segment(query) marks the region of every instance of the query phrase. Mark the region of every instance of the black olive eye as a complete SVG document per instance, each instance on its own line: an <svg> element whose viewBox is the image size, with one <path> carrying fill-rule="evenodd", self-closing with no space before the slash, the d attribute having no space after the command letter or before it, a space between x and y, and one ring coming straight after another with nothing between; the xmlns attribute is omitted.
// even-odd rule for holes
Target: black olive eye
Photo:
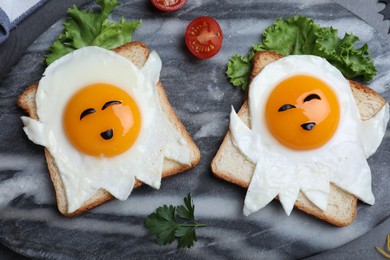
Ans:
<svg viewBox="0 0 390 260"><path fill-rule="evenodd" d="M83 118L88 115L96 112L95 109L91 108L89 108L85 110L81 113L80 118L81 121L82 119Z"/></svg>
<svg viewBox="0 0 390 260"><path fill-rule="evenodd" d="M109 101L104 104L102 108L102 110L104 110L109 106L123 103L121 101L111 100L113 101Z"/></svg>
<svg viewBox="0 0 390 260"><path fill-rule="evenodd" d="M316 123L312 122L308 122L310 123L305 123L301 125L302 129L307 130L305 131L309 131L313 129L316 125Z"/></svg>
<svg viewBox="0 0 390 260"><path fill-rule="evenodd" d="M320 96L319 96L316 94L311 94L307 96L304 100L304 102L307 102L313 99L316 99L321 100Z"/></svg>
<svg viewBox="0 0 390 260"><path fill-rule="evenodd" d="M289 104L285 104L279 108L278 111L278 112L282 112L287 110L290 109L297 108L293 105Z"/></svg>
<svg viewBox="0 0 390 260"><path fill-rule="evenodd" d="M113 129L108 129L110 130L105 131L100 134L101 137L106 140L110 140L113 136L114 132L113 133Z"/></svg>

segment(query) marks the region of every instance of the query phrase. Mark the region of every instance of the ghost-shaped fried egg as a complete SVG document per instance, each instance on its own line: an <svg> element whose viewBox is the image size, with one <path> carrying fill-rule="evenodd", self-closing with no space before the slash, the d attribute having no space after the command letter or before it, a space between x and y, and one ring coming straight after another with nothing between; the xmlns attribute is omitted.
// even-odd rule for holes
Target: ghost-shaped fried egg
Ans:
<svg viewBox="0 0 390 260"><path fill-rule="evenodd" d="M23 116L24 130L31 141L47 148L54 159L62 178L68 203L68 213L72 213L79 208L101 188L107 191L119 200L125 200L130 194L137 179L155 188L160 188L164 157L183 164L191 165L191 152L186 140L172 124L164 113L159 100L157 88L162 63L156 52L151 52L144 66L140 69L127 59L113 52L97 47L84 47L73 52L52 63L46 70L39 84L35 99L39 121Z"/></svg>
<svg viewBox="0 0 390 260"><path fill-rule="evenodd" d="M387 103L372 119L362 121L348 82L338 70L321 57L308 55L292 55L280 59L266 66L253 80L250 86L248 99L251 121L251 128L246 127L233 109L230 115L230 129L234 143L246 157L256 165L245 199L244 214L248 215L257 211L265 206L277 196L288 216L290 214L300 191L314 204L324 212L327 208L331 182L369 204L373 204L375 200L371 187L371 172L366 159L376 151L384 135L389 117L389 107Z"/></svg>

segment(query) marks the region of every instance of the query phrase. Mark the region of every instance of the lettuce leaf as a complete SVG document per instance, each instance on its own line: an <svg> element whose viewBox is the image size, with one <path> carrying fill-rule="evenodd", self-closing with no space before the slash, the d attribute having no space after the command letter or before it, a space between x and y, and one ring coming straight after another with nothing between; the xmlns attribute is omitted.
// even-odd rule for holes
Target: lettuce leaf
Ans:
<svg viewBox="0 0 390 260"><path fill-rule="evenodd" d="M370 52L367 44L365 44L360 48L355 48L354 44L360 39L356 36L351 34L347 34L341 39L337 37L338 32L337 29L330 28L326 30L324 29L318 30L317 34L318 38L312 54L326 58L329 62L339 69L345 77L350 79L355 77L362 76L365 81L371 81L376 76L377 72L371 57L369 56Z"/></svg>
<svg viewBox="0 0 390 260"><path fill-rule="evenodd" d="M310 18L297 15L283 19L279 18L263 32L263 38L262 42L255 44L248 56L241 56L235 55L230 59L226 73L231 83L235 86L240 87L245 91L248 86L248 77L250 72L250 68L254 52L270 50L274 51L285 56L295 54L299 55L304 54L316 55L327 59L331 64L339 69L345 77L349 79L360 76L366 81L370 81L376 76L377 72L371 57L369 55L369 49L366 43L361 48L355 48L355 43L360 39L356 36L351 34L346 34L342 39L338 37L338 30L331 27L322 27L317 24Z"/></svg>
<svg viewBox="0 0 390 260"><path fill-rule="evenodd" d="M248 85L249 77L250 72L252 68L252 63L249 59L249 58L245 56L233 55L229 61L228 64L227 70L226 72L230 81L233 85L237 87L241 87L245 90Z"/></svg>
<svg viewBox="0 0 390 260"><path fill-rule="evenodd" d="M261 51L272 50L285 56L293 54L299 55L312 53L317 38L316 31L320 28L312 19L301 16L294 16L292 17L287 17L284 22L281 18L277 19L272 26L266 28L263 34L263 42L257 44L252 47L256 51Z"/></svg>
<svg viewBox="0 0 390 260"><path fill-rule="evenodd" d="M64 31L53 44L49 49L50 53L46 57L46 61L47 65L51 64L55 60L77 49L87 46L99 46L108 49L113 49L131 41L131 37L134 32L141 24L141 20L137 21L125 21L123 17L120 22L114 23L108 20L108 17L111 12L116 6L121 4L115 0L97 0L96 2L101 8L100 13L95 13L91 10L83 11L79 10L76 6L68 9L68 16L64 24Z"/></svg>

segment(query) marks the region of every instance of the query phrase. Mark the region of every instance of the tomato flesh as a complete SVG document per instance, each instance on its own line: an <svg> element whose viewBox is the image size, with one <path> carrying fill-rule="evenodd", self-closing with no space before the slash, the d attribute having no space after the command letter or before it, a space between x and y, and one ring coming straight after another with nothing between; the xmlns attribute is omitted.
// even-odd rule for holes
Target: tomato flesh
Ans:
<svg viewBox="0 0 390 260"><path fill-rule="evenodd" d="M186 30L185 37L186 44L191 53L197 57L203 59L210 58L217 54L221 48L223 39L223 35L222 30L218 23L215 19L206 16L202 16L195 19L188 25Z"/></svg>
<svg viewBox="0 0 390 260"><path fill-rule="evenodd" d="M151 0L152 4L157 8L160 10L169 12L174 11L182 7L187 1L188 0Z"/></svg>

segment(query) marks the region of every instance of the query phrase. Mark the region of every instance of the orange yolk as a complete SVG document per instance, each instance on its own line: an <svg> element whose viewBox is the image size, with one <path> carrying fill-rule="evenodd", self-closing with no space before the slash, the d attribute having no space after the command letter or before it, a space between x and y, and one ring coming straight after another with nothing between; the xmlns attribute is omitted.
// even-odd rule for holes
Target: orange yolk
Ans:
<svg viewBox="0 0 390 260"><path fill-rule="evenodd" d="M319 79L308 75L297 75L286 79L281 82L274 88L269 97L266 105L265 114L266 123L272 135L282 144L290 148L298 150L305 150L318 148L325 144L334 134L338 126L340 115L340 109L338 100L334 92L326 83Z"/></svg>
<svg viewBox="0 0 390 260"><path fill-rule="evenodd" d="M129 149L136 141L141 128L141 115L137 104L131 96L123 90L113 85L97 83L87 86L76 93L69 101L65 109L63 116L63 124L65 132L72 145L82 152L89 155L111 157L122 153Z"/></svg>

